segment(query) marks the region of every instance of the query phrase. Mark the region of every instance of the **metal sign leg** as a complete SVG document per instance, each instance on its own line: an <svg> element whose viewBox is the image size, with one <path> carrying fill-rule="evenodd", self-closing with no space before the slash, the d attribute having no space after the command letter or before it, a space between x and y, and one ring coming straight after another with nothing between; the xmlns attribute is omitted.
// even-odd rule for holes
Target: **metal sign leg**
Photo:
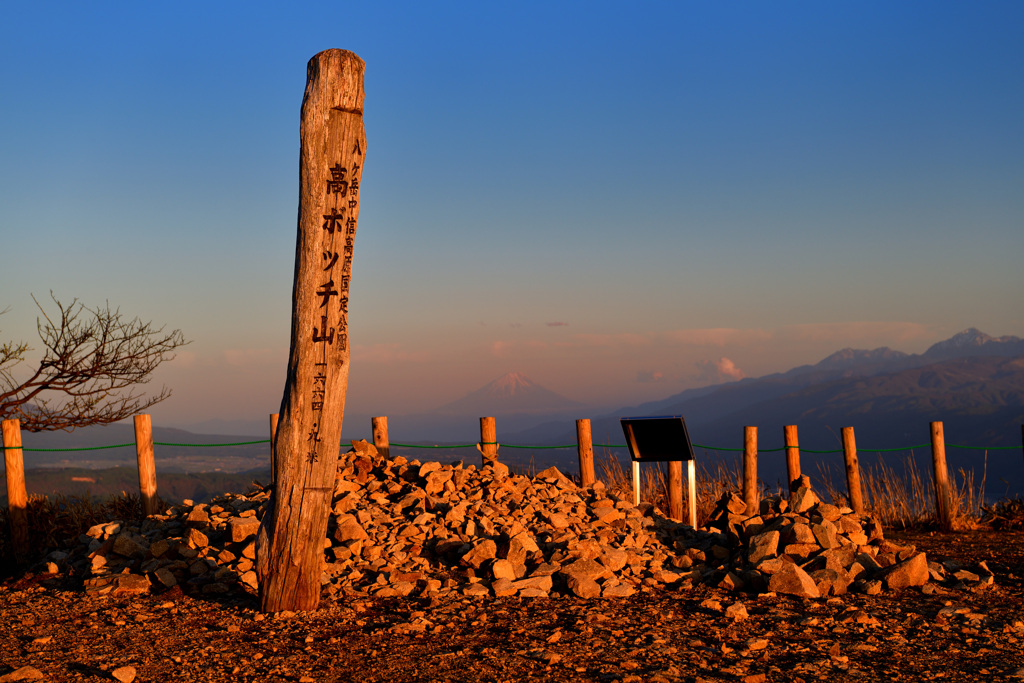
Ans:
<svg viewBox="0 0 1024 683"><path fill-rule="evenodd" d="M640 502L640 466L638 461L632 461L632 474L633 490L634 506L638 506Z"/></svg>
<svg viewBox="0 0 1024 683"><path fill-rule="evenodd" d="M696 499L696 487L695 460L687 460L687 468L689 512L689 523L692 528L697 528Z"/></svg>

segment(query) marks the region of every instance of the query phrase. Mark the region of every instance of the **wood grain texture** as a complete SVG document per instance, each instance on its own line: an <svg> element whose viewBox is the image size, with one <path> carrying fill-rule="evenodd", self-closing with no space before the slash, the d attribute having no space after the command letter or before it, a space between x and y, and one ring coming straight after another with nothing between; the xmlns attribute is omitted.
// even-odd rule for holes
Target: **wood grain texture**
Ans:
<svg viewBox="0 0 1024 683"><path fill-rule="evenodd" d="M16 419L2 421L2 438L4 447L5 473L12 548L17 562L23 560L28 548L28 527L27 506L28 500L25 482L20 420Z"/></svg>
<svg viewBox="0 0 1024 683"><path fill-rule="evenodd" d="M668 496L668 515L672 520L682 521L683 517L683 487L682 480L683 462L679 460L668 461L668 474L667 478Z"/></svg>
<svg viewBox="0 0 1024 683"><path fill-rule="evenodd" d="M744 446L742 491L747 515L754 515L758 513L759 503L757 485L757 426L744 426Z"/></svg>
<svg viewBox="0 0 1024 683"><path fill-rule="evenodd" d="M577 419L576 424L579 466L580 472L580 483L582 487L592 486L595 482L594 457L593 451L591 423L589 419Z"/></svg>
<svg viewBox="0 0 1024 683"><path fill-rule="evenodd" d="M796 425L788 425L784 427L784 437L787 471L787 475L790 493L795 492L801 474L799 448L798 429Z"/></svg>
<svg viewBox="0 0 1024 683"><path fill-rule="evenodd" d="M279 414L275 413L269 415L269 419L271 460L271 484L276 480L275 471L275 463L273 442L276 437L277 428L279 420Z"/></svg>
<svg viewBox="0 0 1024 683"><path fill-rule="evenodd" d="M309 61L300 122L300 182L289 365L274 443L274 485L272 513L265 517L257 539L257 571L262 611L315 610L319 600L324 540L334 487L349 370L348 295L366 141L362 117L364 98L364 63L354 52L332 49L317 54Z"/></svg>
<svg viewBox="0 0 1024 683"><path fill-rule="evenodd" d="M854 427L843 427L841 432L844 454L844 461L847 475L848 493L851 508L858 514L864 514L863 493L860 476L859 462L857 454Z"/></svg>
<svg viewBox="0 0 1024 683"><path fill-rule="evenodd" d="M480 435L481 441L478 447L482 456L482 465L486 465L490 462L496 462L498 458L498 448L496 432L496 423L494 417L480 417Z"/></svg>
<svg viewBox="0 0 1024 683"><path fill-rule="evenodd" d="M945 452L944 435L944 427L942 421L930 422L930 427L933 467L933 476L936 500L936 509L939 526L944 531L952 530L951 505L951 496Z"/></svg>
<svg viewBox="0 0 1024 683"><path fill-rule="evenodd" d="M388 425L388 421L386 416L371 417L371 425L372 429L373 443L380 455L385 458L390 458L390 449Z"/></svg>
<svg viewBox="0 0 1024 683"><path fill-rule="evenodd" d="M140 414L133 417L136 445L141 502L144 515L148 516L160 512L157 508L157 489L151 419L150 414Z"/></svg>

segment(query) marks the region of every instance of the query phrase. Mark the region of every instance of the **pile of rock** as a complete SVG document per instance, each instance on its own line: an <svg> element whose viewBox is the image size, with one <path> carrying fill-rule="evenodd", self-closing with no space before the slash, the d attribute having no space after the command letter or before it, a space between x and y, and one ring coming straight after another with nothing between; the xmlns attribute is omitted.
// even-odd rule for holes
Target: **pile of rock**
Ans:
<svg viewBox="0 0 1024 683"><path fill-rule="evenodd" d="M392 596L430 595L627 597L635 592L702 582L736 590L787 593L809 597L905 588L947 578L945 569L914 550L886 542L876 521L819 501L807 485L789 499L767 498L756 516L745 516L745 505L737 496L723 496L706 528L697 530L669 519L649 504L632 505L630 492L609 491L600 483L583 489L552 467L532 477L512 474L498 462L479 467L382 457L371 444L361 441L340 458L329 525L322 582L328 594ZM270 503L269 491L258 487L247 495L226 495L208 504L183 503L132 527L117 521L93 527L66 551L49 555L50 571L68 569L86 576L86 589L94 593L147 591L180 585L184 590L218 593L256 589L254 536ZM977 576L978 583L991 582L991 576Z"/></svg>
<svg viewBox="0 0 1024 683"><path fill-rule="evenodd" d="M747 516L745 502L737 496L727 495L721 499L707 527L719 533L718 546L728 548L729 554L719 585L735 589L744 588L757 592L771 591L813 598L843 594L850 590L871 594L927 584L931 580L945 581L945 568L937 563L929 563L924 553L917 552L913 546L901 546L884 540L880 523L868 516L859 516L852 509L822 502L812 491L807 477L802 477L800 486L789 499L774 497L761 500L759 515Z"/></svg>

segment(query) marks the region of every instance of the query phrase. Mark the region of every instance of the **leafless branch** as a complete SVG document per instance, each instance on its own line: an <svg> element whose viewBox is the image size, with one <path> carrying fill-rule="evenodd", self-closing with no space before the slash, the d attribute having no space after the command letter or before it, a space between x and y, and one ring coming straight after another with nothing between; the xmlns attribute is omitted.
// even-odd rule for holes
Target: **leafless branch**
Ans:
<svg viewBox="0 0 1024 683"><path fill-rule="evenodd" d="M167 332L137 318L129 320L122 317L119 309L111 309L109 303L91 310L76 300L67 305L62 304L50 293L56 309L52 317L33 296L42 316L37 319L37 331L45 349L42 360L24 376L17 377L14 370L25 363L30 347L22 342L0 345L0 419L19 418L25 431L71 430L78 427L116 422L141 412L169 397L172 393L166 387L148 396L136 389L150 381L152 373L165 361L173 359L175 350L188 343L179 329Z"/></svg>

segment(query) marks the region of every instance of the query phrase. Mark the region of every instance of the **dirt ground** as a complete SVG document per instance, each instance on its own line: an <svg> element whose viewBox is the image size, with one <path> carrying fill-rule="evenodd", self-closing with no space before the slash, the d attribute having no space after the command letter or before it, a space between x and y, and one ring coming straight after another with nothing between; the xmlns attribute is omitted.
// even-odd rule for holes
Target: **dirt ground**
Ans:
<svg viewBox="0 0 1024 683"><path fill-rule="evenodd" d="M985 560L996 576L995 586L973 590L941 588L929 594L918 589L875 596L853 595L814 601L778 596L755 596L702 587L641 593L621 600L459 598L441 602L417 598L354 598L344 602L323 601L317 613L263 617L252 596L215 599L185 596L177 588L159 595L90 598L69 579L30 576L0 584L0 680L21 680L13 672L29 665L48 681L115 681L113 671L134 666L136 681L348 681L397 683L403 681L621 681L625 683L691 681L973 681L1024 680L1024 531L941 534L888 532L887 538L915 545L933 559L953 559L972 564ZM723 609L741 602L749 616L735 621Z"/></svg>

